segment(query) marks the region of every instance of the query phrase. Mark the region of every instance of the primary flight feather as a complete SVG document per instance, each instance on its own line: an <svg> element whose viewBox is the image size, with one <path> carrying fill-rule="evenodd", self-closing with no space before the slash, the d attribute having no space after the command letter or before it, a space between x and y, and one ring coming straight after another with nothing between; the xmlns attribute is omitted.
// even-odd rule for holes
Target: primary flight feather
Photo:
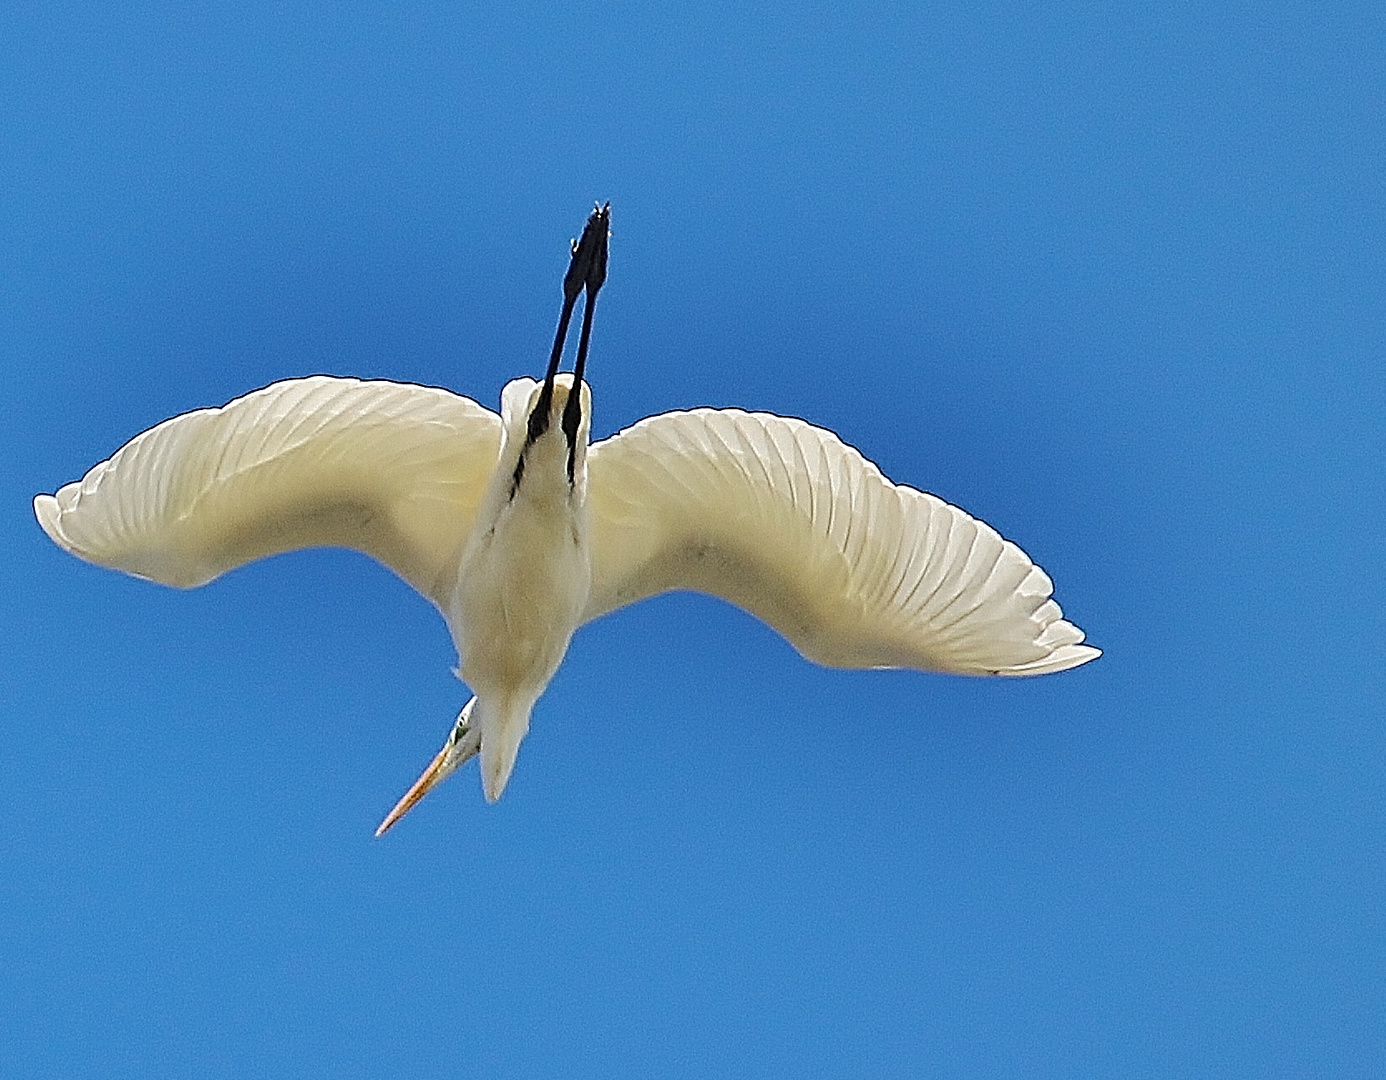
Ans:
<svg viewBox="0 0 1386 1080"><path fill-rule="evenodd" d="M893 482L834 434L796 419L736 410L701 409L655 415L589 447L591 396L583 375L596 296L605 277L610 209L598 207L572 251L559 327L545 380L515 379L502 390L500 415L446 390L399 383L318 376L275 383L223 406L177 416L138 436L78 481L34 499L36 518L55 543L83 559L170 585L194 588L251 559L293 549L334 544L364 551L393 570L441 609L459 650L461 675L473 691L442 750L381 826L382 833L463 761L480 752L484 795L495 801L507 782L533 706L560 664L575 628L616 608L662 592L688 588L720 596L771 624L811 661L839 668L902 667L969 674L1032 675L1073 668L1099 656L1051 598L1052 582L1020 549L968 514L929 494ZM586 303L575 372L556 372L572 310L585 291Z"/></svg>

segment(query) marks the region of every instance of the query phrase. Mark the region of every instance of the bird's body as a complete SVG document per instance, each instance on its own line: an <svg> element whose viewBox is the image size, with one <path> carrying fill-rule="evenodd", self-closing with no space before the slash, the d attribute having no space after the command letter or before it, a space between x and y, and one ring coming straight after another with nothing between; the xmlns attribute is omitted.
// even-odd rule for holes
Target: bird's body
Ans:
<svg viewBox="0 0 1386 1080"><path fill-rule="evenodd" d="M770 414L706 409L657 415L590 447L591 395L582 373L596 290L605 274L605 210L590 219L565 283L565 307L546 379L514 379L502 392L500 416L448 391L408 384L315 376L273 384L222 407L180 415L138 436L79 481L33 500L37 519L54 542L81 558L174 586L195 587L250 559L295 548L337 544L362 550L386 564L433 602L446 617L460 656L459 675L474 691L441 752L380 828L386 829L438 782L479 750L485 795L494 801L506 785L534 705L554 675L578 626L626 604L667 590L694 589L721 596L773 625L810 660L837 667L905 667L972 674L1031 675L1071 668L1099 656L1051 599L1052 582L1022 551L984 524L933 496L893 483L829 431ZM582 288L588 295L576 372L556 374L568 317Z"/></svg>
<svg viewBox="0 0 1386 1080"><path fill-rule="evenodd" d="M541 385L526 378L510 383L503 398L504 435L499 458L457 570L446 610L461 660L460 674L478 697L473 723L480 729L484 789L490 799L498 797L507 780L535 702L554 675L581 620L590 589L589 513L586 498L586 422L580 430L573 484L566 475L567 445L558 424L551 424L536 441L524 448L527 420ZM552 409L560 413L571 389L570 376L556 379Z"/></svg>

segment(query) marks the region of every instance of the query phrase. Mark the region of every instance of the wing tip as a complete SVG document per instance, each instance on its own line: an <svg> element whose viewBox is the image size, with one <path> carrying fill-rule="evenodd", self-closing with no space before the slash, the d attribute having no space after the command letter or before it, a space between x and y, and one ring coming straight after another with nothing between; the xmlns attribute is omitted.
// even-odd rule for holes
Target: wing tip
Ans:
<svg viewBox="0 0 1386 1080"><path fill-rule="evenodd" d="M65 550L72 551L72 546L62 531L60 522L61 508L55 496L41 493L33 498L33 509L37 521L52 541Z"/></svg>
<svg viewBox="0 0 1386 1080"><path fill-rule="evenodd" d="M1102 655L1102 650L1090 645L1076 643L1063 645L1038 660L997 671L998 675L1019 677L1054 673L1078 667L1093 661Z"/></svg>

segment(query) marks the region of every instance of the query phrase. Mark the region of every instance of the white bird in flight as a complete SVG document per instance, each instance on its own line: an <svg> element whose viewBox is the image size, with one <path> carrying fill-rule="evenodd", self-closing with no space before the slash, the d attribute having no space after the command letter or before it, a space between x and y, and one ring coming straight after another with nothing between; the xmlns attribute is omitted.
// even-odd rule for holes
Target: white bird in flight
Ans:
<svg viewBox="0 0 1386 1080"><path fill-rule="evenodd" d="M495 802L507 784L534 705L558 669L577 627L637 600L672 590L696 590L724 598L770 624L812 662L839 668L899 667L979 675L1035 675L1072 668L1100 656L1051 598L1052 582L1020 549L985 524L934 496L893 482L830 431L777 415L705 408L651 416L612 437L589 446L592 395L583 377L596 298L606 274L610 204L595 209L573 249L558 328L544 381L516 378L502 390L500 415L443 388L320 376L280 381L219 407L181 414L137 436L82 479L34 499L35 516L54 542L84 560L172 586L195 588L252 559L293 549L332 545L360 550L387 566L440 608L460 655L459 675L473 691L438 755L377 829L381 835L459 765L479 752L484 797ZM585 291L584 320L573 374L557 372L576 299Z"/></svg>

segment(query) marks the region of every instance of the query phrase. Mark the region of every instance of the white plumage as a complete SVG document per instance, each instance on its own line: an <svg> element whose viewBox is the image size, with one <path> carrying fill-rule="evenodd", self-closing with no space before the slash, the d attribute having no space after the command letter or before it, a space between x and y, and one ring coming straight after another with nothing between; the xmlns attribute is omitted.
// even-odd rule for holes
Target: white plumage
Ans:
<svg viewBox="0 0 1386 1080"><path fill-rule="evenodd" d="M932 495L893 483L837 436L799 420L737 410L701 409L653 416L589 448L590 390L581 378L596 291L604 278L607 208L597 208L565 279L565 306L545 382L518 378L503 388L500 416L450 391L407 384L318 376L275 383L218 408L186 413L144 432L76 482L34 499L36 518L55 543L85 560L174 586L196 587L251 559L296 548L335 545L361 550L388 566L441 609L462 660L458 671L474 692L440 753L380 828L384 831L439 781L479 750L486 798L500 797L535 703L556 671L577 626L631 602L669 590L692 589L717 595L767 621L815 663L847 668L902 667L969 674L1032 675L1072 668L1099 656L1051 598L1052 582L1021 550L986 525ZM576 374L555 374L569 315L584 286L588 297Z"/></svg>
<svg viewBox="0 0 1386 1080"><path fill-rule="evenodd" d="M528 415L541 383L519 378L505 388L506 420L463 396L416 385L317 376L273 384L224 406L180 415L136 437L81 480L34 499L36 517L54 542L85 560L174 586L196 587L249 560L296 548L335 545L362 550L388 566L440 608L453 630L466 676L481 652L515 655L516 663L489 656L473 677L484 683L493 668L512 682L539 673L537 685L505 687L526 715L510 725L515 745L575 626L646 596L689 588L722 597L770 623L810 660L835 667L904 667L971 674L1026 675L1064 670L1100 655L1060 613L1047 575L993 529L934 496L893 483L832 433L800 421L761 413L705 409L653 416L587 449L585 500L567 515L566 476L520 504L561 531L556 538L517 531L508 540L501 525L516 526L515 502L506 500ZM591 581L533 582L526 576L548 566L574 524L588 533L571 546L585 552ZM544 477L541 449L559 466L566 448L556 425L529 450L525 481ZM505 624L523 619L552 640L557 654L524 668L534 627L517 640ZM456 594L471 582L495 598L495 610L469 622ZM486 769L488 797L498 796L514 761ZM552 411L560 413L572 380L558 376ZM507 555L481 569L478 551ZM494 540L483 549L474 535Z"/></svg>

